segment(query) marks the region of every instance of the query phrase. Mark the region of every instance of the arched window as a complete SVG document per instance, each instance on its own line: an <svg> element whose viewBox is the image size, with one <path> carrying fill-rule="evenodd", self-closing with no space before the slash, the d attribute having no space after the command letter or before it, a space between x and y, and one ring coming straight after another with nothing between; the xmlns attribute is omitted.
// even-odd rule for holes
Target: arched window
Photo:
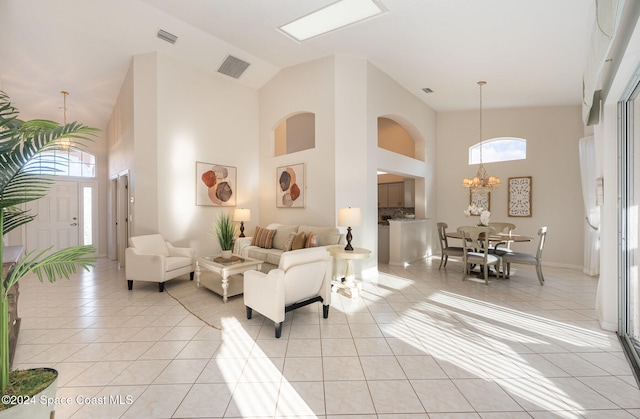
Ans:
<svg viewBox="0 0 640 419"><path fill-rule="evenodd" d="M505 137L486 140L469 147L469 165L480 164L480 151L482 148L482 162L484 163L508 161L526 159L526 139Z"/></svg>
<svg viewBox="0 0 640 419"><path fill-rule="evenodd" d="M74 149L67 150L54 150L42 152L32 163L32 168L42 174L49 175L79 177L92 178L96 177L96 159L94 155L86 152Z"/></svg>

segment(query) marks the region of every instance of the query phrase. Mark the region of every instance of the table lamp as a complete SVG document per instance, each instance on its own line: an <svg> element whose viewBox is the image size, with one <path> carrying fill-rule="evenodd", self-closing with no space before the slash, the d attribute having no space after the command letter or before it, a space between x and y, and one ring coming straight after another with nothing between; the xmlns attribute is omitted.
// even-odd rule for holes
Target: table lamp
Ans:
<svg viewBox="0 0 640 419"><path fill-rule="evenodd" d="M243 209L235 209L234 214L234 220L236 221L240 221L240 233L239 237L245 237L244 232L244 222L249 222L251 217L250 210L251 209L247 209L241 208Z"/></svg>
<svg viewBox="0 0 640 419"><path fill-rule="evenodd" d="M360 226L362 221L361 218L361 212L360 208L353 208L350 207L346 208L340 208L338 216L338 226L347 226L347 236L346 234L347 245L345 248L346 251L353 251L353 248L351 244L352 236L351 231L353 226Z"/></svg>

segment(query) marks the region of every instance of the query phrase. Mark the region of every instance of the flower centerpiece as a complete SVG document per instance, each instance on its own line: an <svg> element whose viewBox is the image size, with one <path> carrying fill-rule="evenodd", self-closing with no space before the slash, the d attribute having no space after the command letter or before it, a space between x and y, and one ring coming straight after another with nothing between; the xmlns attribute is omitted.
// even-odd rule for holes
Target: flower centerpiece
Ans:
<svg viewBox="0 0 640 419"><path fill-rule="evenodd" d="M491 213L487 210L483 210L480 214L480 221L479 225L482 226L487 226L489 225L490 217Z"/></svg>
<svg viewBox="0 0 640 419"><path fill-rule="evenodd" d="M491 213L487 210L481 207L472 204L468 206L468 208L464 212L467 217L474 215L480 215L480 221L477 226L488 226L490 219Z"/></svg>

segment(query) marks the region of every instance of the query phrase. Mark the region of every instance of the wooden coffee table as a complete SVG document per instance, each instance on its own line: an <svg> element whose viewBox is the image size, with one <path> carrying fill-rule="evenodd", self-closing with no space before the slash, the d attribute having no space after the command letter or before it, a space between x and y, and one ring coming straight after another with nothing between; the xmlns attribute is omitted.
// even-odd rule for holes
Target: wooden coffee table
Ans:
<svg viewBox="0 0 640 419"><path fill-rule="evenodd" d="M229 280L231 276L241 274L249 270L261 270L263 261L234 255L231 260L227 262L218 255L214 256L208 256L197 258L195 272L197 288L201 285L223 297L223 302L226 303L229 296L239 295L243 293L243 286L242 281L234 281L234 286L230 287ZM202 268L212 272L221 277L220 281L215 280L201 281L200 276Z"/></svg>

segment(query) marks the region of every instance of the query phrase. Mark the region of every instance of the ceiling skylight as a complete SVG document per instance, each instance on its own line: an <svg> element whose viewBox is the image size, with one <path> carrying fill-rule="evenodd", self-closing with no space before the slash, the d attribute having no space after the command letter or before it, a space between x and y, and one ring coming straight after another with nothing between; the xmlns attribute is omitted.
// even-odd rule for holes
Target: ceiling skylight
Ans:
<svg viewBox="0 0 640 419"><path fill-rule="evenodd" d="M378 0L340 0L325 7L282 26L278 28L289 36L300 42L339 29L388 12L383 4Z"/></svg>

